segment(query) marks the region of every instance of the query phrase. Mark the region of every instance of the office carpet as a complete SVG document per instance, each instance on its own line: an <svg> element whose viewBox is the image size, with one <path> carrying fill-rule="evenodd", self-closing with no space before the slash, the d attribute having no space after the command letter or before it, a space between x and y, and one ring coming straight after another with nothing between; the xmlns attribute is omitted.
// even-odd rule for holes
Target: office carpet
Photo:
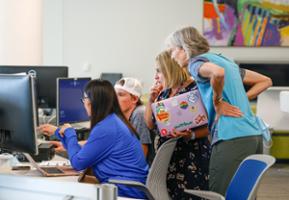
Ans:
<svg viewBox="0 0 289 200"><path fill-rule="evenodd" d="M289 164L276 164L268 170L261 181L261 183L257 193L257 200L288 200L289 198Z"/></svg>

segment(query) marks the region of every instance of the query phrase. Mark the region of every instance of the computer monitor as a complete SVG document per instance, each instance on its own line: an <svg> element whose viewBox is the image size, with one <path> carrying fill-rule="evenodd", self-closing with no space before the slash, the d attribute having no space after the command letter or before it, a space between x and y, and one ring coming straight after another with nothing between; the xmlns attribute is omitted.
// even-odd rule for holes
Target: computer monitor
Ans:
<svg viewBox="0 0 289 200"><path fill-rule="evenodd" d="M276 131L289 131L289 114L281 111L280 108L280 92L284 91L288 91L289 93L289 87L272 87L261 93L258 97L256 111L257 116L261 117L265 122L269 124L271 128L272 128Z"/></svg>
<svg viewBox="0 0 289 200"><path fill-rule="evenodd" d="M58 78L57 81L57 125L61 125L65 123L75 123L87 121L89 120L89 118L84 107L82 102L81 101L86 84L92 79L90 78Z"/></svg>
<svg viewBox="0 0 289 200"><path fill-rule="evenodd" d="M21 73L26 72L24 73L30 74L36 77L36 83L37 103L39 108L56 108L56 79L59 77L68 77L68 67L66 66L0 66L0 74L10 74Z"/></svg>
<svg viewBox="0 0 289 200"><path fill-rule="evenodd" d="M36 119L37 115L36 108L36 101L34 83L34 78L30 76L26 75L8 75L0 74L0 141L0 149L4 150L25 152L27 153L34 154L38 153L38 149L36 143L36 128L37 124Z"/></svg>
<svg viewBox="0 0 289 200"><path fill-rule="evenodd" d="M251 62L237 61L237 62L241 68L243 68L251 70L262 74L267 76L271 78L273 83L273 86L289 86L289 62L287 63L274 63L266 62L262 63L258 62Z"/></svg>
<svg viewBox="0 0 289 200"><path fill-rule="evenodd" d="M116 85L114 84L123 77L122 73L101 73L100 78L100 79L104 80L108 80L112 85Z"/></svg>

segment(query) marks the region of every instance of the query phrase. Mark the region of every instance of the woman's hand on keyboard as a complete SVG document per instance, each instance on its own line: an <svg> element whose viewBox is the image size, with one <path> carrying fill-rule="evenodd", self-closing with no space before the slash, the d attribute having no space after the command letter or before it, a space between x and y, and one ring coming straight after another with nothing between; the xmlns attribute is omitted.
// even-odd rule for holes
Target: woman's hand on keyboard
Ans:
<svg viewBox="0 0 289 200"><path fill-rule="evenodd" d="M58 127L55 126L50 124L42 124L44 125L40 125L38 128L38 130L41 130L39 131L46 135L49 136L53 135Z"/></svg>
<svg viewBox="0 0 289 200"><path fill-rule="evenodd" d="M69 124L67 123L63 125L60 130L59 133L63 138L64 136L65 131L68 127L69 128L73 127Z"/></svg>
<svg viewBox="0 0 289 200"><path fill-rule="evenodd" d="M56 152L64 152L65 150L65 149L60 141L49 141L50 144L53 144L55 151Z"/></svg>

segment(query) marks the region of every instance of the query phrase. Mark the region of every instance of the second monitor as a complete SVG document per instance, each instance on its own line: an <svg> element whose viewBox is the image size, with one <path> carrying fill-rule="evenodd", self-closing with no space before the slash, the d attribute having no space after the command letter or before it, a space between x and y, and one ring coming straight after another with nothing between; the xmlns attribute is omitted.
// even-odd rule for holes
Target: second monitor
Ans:
<svg viewBox="0 0 289 200"><path fill-rule="evenodd" d="M100 79L105 80L107 80L113 85L119 80L123 77L122 73L101 73L100 78Z"/></svg>
<svg viewBox="0 0 289 200"><path fill-rule="evenodd" d="M61 125L65 123L75 123L84 122L89 120L89 118L83 105L81 101L86 84L92 79L90 78L58 78L57 81L57 125Z"/></svg>
<svg viewBox="0 0 289 200"><path fill-rule="evenodd" d="M68 67L66 66L11 66L1 65L0 68L0 73L3 74L9 74L22 73L29 74L35 77L37 102L39 108L55 108L56 106L56 79L60 77L68 77Z"/></svg>

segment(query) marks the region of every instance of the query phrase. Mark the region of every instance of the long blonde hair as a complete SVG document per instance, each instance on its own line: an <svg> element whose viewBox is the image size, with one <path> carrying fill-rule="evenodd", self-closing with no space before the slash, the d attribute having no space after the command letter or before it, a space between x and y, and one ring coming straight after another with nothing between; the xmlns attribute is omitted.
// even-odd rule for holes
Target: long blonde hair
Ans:
<svg viewBox="0 0 289 200"><path fill-rule="evenodd" d="M174 61L171 57L170 52L166 51L162 51L156 58L156 64L160 69L161 73L162 73L165 80L165 87L170 88L178 86L182 84L187 81L190 77L190 76L186 68L181 68L176 61Z"/></svg>
<svg viewBox="0 0 289 200"><path fill-rule="evenodd" d="M184 49L189 59L190 58L191 58L204 53L208 52L210 49L208 41L200 34L196 28L192 27L186 27L176 31L169 35L166 41L167 45L170 47L179 47Z"/></svg>

